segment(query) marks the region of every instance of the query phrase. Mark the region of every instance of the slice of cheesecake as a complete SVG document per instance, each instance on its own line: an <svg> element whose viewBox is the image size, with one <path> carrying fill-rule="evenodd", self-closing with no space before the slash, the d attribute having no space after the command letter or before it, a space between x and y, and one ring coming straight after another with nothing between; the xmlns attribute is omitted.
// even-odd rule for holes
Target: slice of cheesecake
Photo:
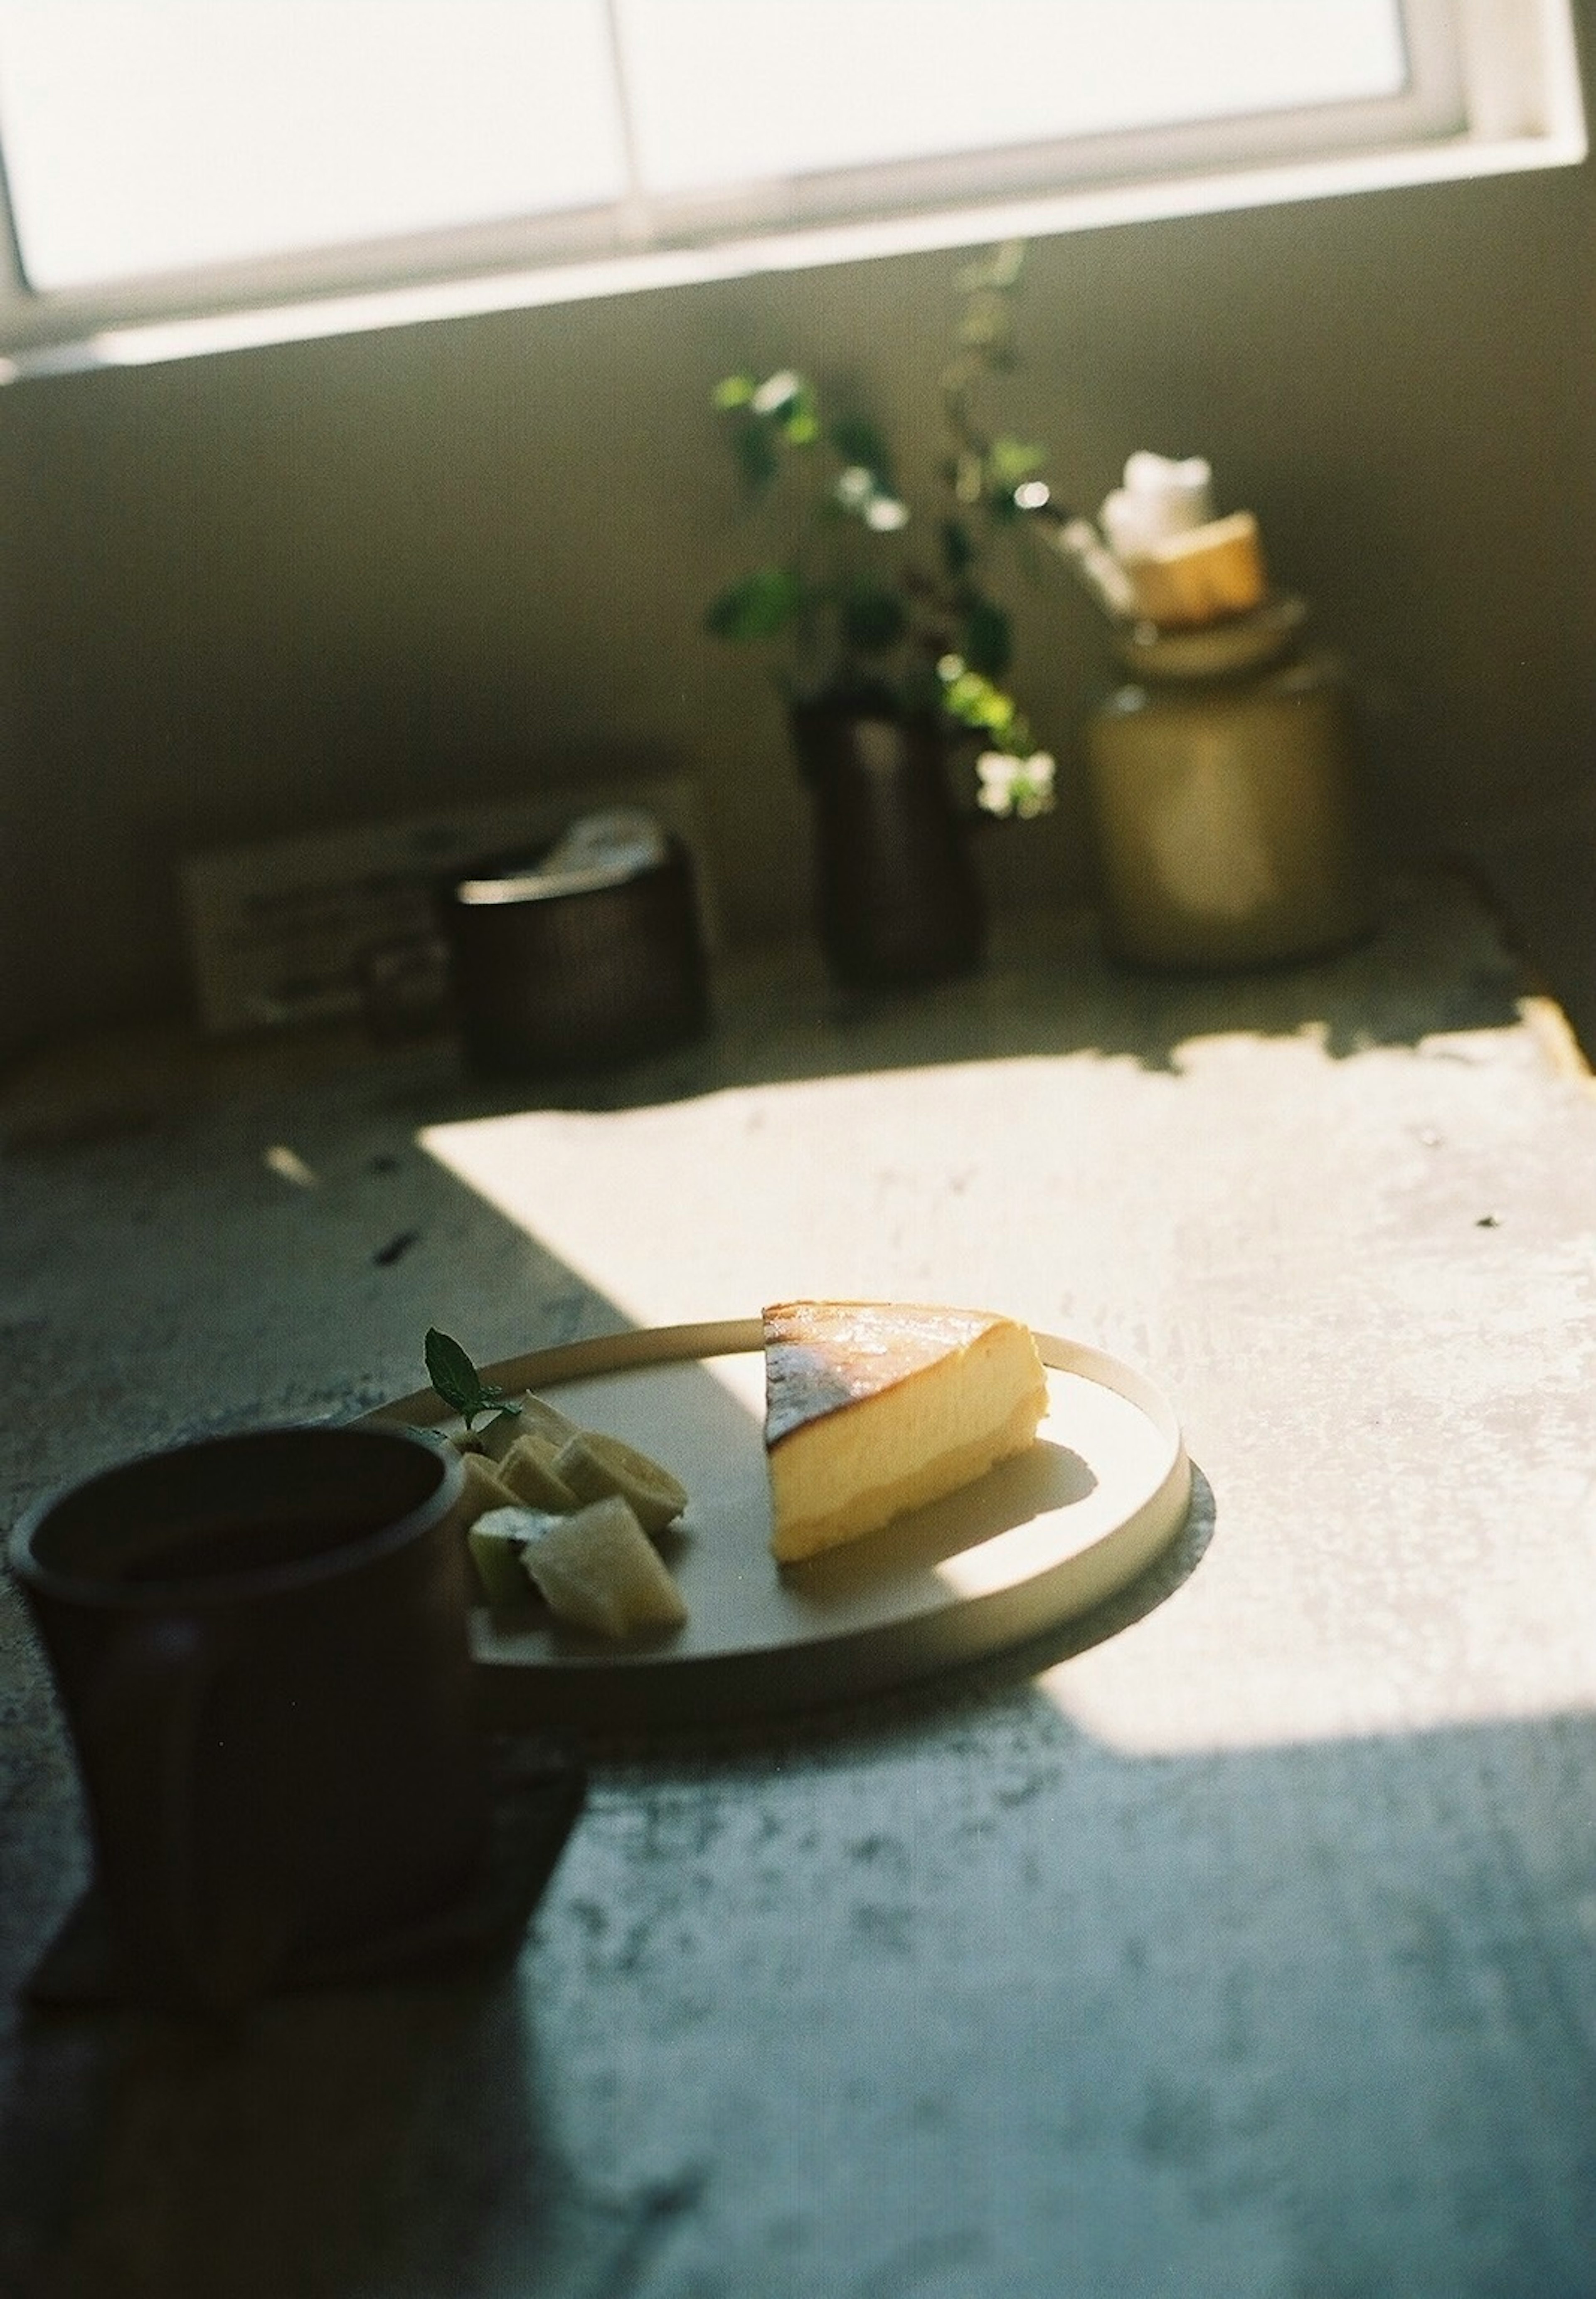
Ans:
<svg viewBox="0 0 1596 2299"><path fill-rule="evenodd" d="M766 1307L764 1317L767 1407L765 1435L773 1506L772 1554L782 1563L796 1561L863 1535L977 1479L997 1462L1030 1446L1048 1403L1046 1379L1032 1334L1023 1324L990 1313L888 1304L799 1301Z"/></svg>

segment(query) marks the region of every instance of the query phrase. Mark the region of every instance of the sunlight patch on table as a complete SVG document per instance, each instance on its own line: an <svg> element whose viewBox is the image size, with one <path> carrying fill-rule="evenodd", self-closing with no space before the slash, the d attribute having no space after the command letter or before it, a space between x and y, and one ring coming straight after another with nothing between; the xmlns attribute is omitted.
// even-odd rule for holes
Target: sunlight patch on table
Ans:
<svg viewBox="0 0 1596 2299"><path fill-rule="evenodd" d="M1404 1550L1389 1519L1381 1540L1304 1554L1298 1520L1276 1490L1248 1491L1213 1464L1218 1519L1193 1569L1103 1639L1039 1672L1035 1688L1091 1739L1130 1757L1179 1756L1524 1722L1596 1712L1596 1490L1576 1471L1549 1473L1525 1487L1522 1510L1484 1542L1470 1539L1455 1515L1451 1551Z"/></svg>
<svg viewBox="0 0 1596 2299"><path fill-rule="evenodd" d="M1101 1222L1088 1218L1088 1199L1040 1208L1018 1177L1017 1147L1039 1127L1097 1145L1103 1131L1091 1123L1097 1093L1081 1072L1082 1106L1061 1120L1059 1083L1043 1067L1020 1062L930 1067L895 1075L889 1098L869 1074L728 1089L685 1101L609 1112L544 1110L430 1126L419 1138L428 1153L641 1325L750 1315L768 1302L789 1299L866 1299L943 1302L1001 1311L1046 1329L1056 1315L1059 1266L1084 1272L1106 1251ZM1160 1103L1178 1091L1177 1080L1138 1079L1132 1092ZM1037 1249L1041 1218L1054 1233Z"/></svg>
<svg viewBox="0 0 1596 2299"><path fill-rule="evenodd" d="M1557 1716L1596 1713L1596 1687L1554 1682L1539 1690L1525 1686L1434 1688L1428 1698L1417 1702L1392 1687L1355 1687L1303 1679L1253 1656L1239 1656L1231 1670L1200 1684L1180 1674L1162 1682L1142 1668L1125 1669L1101 1662L1114 1647L1107 1644L1039 1674L1035 1686L1069 1722L1093 1741L1129 1759L1187 1757L1494 1725L1543 1722Z"/></svg>

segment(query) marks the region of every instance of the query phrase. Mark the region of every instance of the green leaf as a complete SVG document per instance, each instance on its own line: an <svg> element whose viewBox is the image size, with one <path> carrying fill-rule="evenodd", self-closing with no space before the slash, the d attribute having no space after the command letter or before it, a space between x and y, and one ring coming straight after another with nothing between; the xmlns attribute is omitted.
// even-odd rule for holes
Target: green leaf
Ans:
<svg viewBox="0 0 1596 2299"><path fill-rule="evenodd" d="M763 491L776 477L778 461L775 442L769 425L748 419L740 426L735 436L734 449L745 485L756 494Z"/></svg>
<svg viewBox="0 0 1596 2299"><path fill-rule="evenodd" d="M962 651L970 669L989 679L1001 678L1009 668L1012 658L1012 629L1010 617L1005 610L989 599L977 595L969 600L963 619Z"/></svg>
<svg viewBox="0 0 1596 2299"><path fill-rule="evenodd" d="M756 387L754 378L745 373L738 373L724 378L716 385L711 394L711 403L717 410L727 411L744 408L752 401Z"/></svg>
<svg viewBox="0 0 1596 2299"><path fill-rule="evenodd" d="M704 616L705 629L712 635L736 642L755 641L777 635L796 617L805 602L804 585L794 569L777 566L758 569L734 584L711 602Z"/></svg>
<svg viewBox="0 0 1596 2299"><path fill-rule="evenodd" d="M819 436L820 426L817 395L810 381L794 370L781 369L753 389L748 403L753 415L774 427L793 445L809 444Z"/></svg>
<svg viewBox="0 0 1596 2299"><path fill-rule="evenodd" d="M980 674L960 664L958 657L946 658L949 668L959 667L943 689L943 703L950 714L966 726L1002 736L1016 725L1018 715L1013 700Z"/></svg>
<svg viewBox="0 0 1596 2299"><path fill-rule="evenodd" d="M965 524L952 519L940 522L939 537L943 565L948 577L956 581L974 564L977 555L975 546Z"/></svg>
<svg viewBox="0 0 1596 2299"><path fill-rule="evenodd" d="M849 412L831 420L828 435L831 444L848 464L865 466L885 493L892 490L890 453L879 427L869 418Z"/></svg>
<svg viewBox="0 0 1596 2299"><path fill-rule="evenodd" d="M464 1349L450 1336L435 1328L428 1328L424 1340L424 1354L428 1380L442 1400L460 1409L479 1398L481 1384L476 1367Z"/></svg>
<svg viewBox="0 0 1596 2299"><path fill-rule="evenodd" d="M805 384L796 398L788 403L778 418L779 427L788 444L796 446L810 445L820 437L821 427L819 406L812 390Z"/></svg>
<svg viewBox="0 0 1596 2299"><path fill-rule="evenodd" d="M1000 436L993 440L987 451L987 483L992 493L1010 492L1042 468L1046 460L1045 447L1010 436Z"/></svg>
<svg viewBox="0 0 1596 2299"><path fill-rule="evenodd" d="M457 1340L436 1328L428 1328L424 1341L424 1357L429 1382L441 1400L461 1413L469 1430L476 1415L495 1408L511 1413L520 1412L519 1405L506 1398L502 1390L483 1382L470 1356Z"/></svg>
<svg viewBox="0 0 1596 2299"><path fill-rule="evenodd" d="M845 644L864 654L883 654L899 643L905 633L908 619L903 603L896 593L877 585L860 584L847 591L839 604L839 621Z"/></svg>

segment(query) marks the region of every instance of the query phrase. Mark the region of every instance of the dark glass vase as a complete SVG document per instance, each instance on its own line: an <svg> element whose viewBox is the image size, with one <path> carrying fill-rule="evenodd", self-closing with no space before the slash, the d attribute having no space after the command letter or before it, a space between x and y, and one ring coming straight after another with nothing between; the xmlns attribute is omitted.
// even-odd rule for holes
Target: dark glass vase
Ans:
<svg viewBox="0 0 1596 2299"><path fill-rule="evenodd" d="M962 825L950 795L944 731L934 718L904 719L822 705L794 707L790 714L794 746L813 800L815 921L827 963L837 982L856 989L885 990L928 984L969 973L980 965L985 942L985 905Z"/></svg>

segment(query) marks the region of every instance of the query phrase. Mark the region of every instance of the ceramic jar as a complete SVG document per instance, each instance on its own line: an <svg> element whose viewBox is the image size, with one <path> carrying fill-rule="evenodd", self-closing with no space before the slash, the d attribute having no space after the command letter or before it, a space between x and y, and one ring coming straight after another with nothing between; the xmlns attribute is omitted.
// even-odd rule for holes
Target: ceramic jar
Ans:
<svg viewBox="0 0 1596 2299"><path fill-rule="evenodd" d="M1303 958L1355 941L1369 923L1358 854L1355 800L1344 677L1334 656L1301 646L1306 611L1300 601L1278 597L1253 614L1198 631L1158 631L1146 625L1126 634L1118 649L1133 676L1096 710L1087 726L1086 755L1102 883L1106 936L1113 953L1135 963L1176 970L1239 968Z"/></svg>

